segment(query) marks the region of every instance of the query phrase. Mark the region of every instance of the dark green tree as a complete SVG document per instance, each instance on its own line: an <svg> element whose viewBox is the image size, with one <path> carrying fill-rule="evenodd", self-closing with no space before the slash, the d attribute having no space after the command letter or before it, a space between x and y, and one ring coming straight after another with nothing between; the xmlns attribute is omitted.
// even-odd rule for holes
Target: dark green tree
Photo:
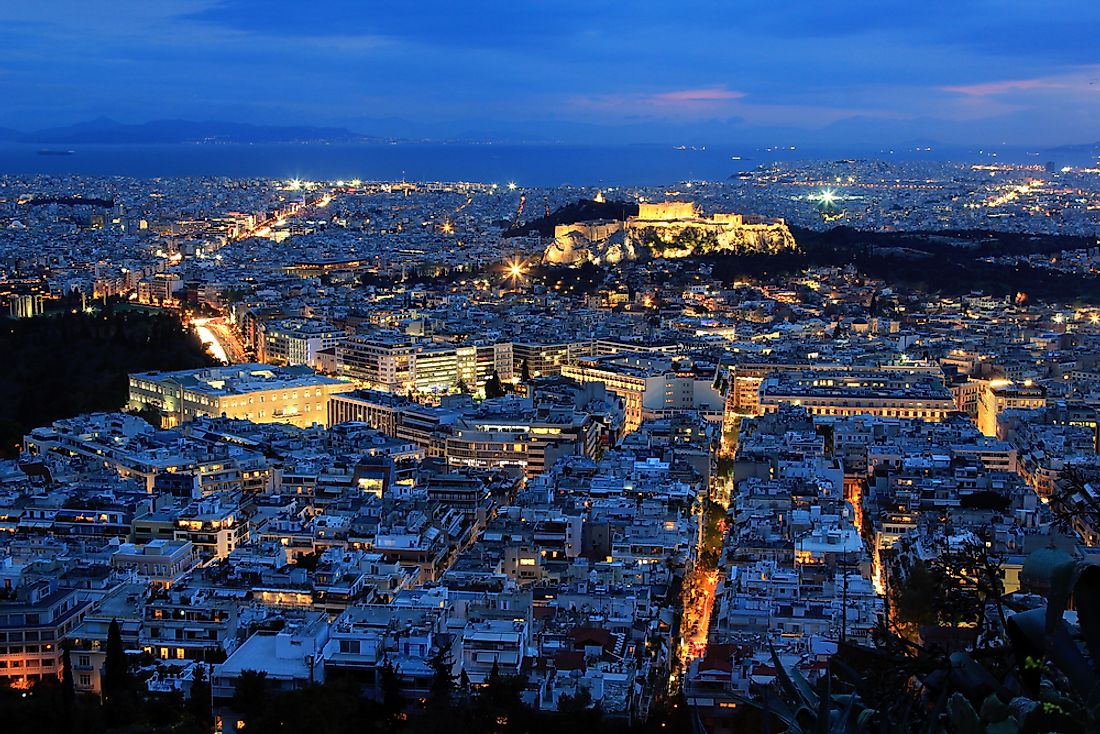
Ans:
<svg viewBox="0 0 1100 734"><path fill-rule="evenodd" d="M161 413L156 407L145 404L139 409L129 412L141 418L158 430L162 427L162 417Z"/></svg>
<svg viewBox="0 0 1100 734"><path fill-rule="evenodd" d="M479 717L491 730L495 723L498 730L503 727L509 730L519 730L523 728L524 705L521 698L521 693L525 682L522 676L503 675L500 671L496 660L478 696Z"/></svg>
<svg viewBox="0 0 1100 734"><path fill-rule="evenodd" d="M471 682L468 674L464 667L460 671L458 686L459 691L465 696L469 694L471 690Z"/></svg>
<svg viewBox="0 0 1100 734"><path fill-rule="evenodd" d="M63 725L66 731L73 731L75 701L75 687L73 675L70 648L70 644L67 640L63 642L61 689L62 713Z"/></svg>
<svg viewBox="0 0 1100 734"><path fill-rule="evenodd" d="M234 711L241 715L247 729L254 731L262 730L262 724L267 707L269 695L266 672L260 672L252 670L245 670L238 676L234 690L234 694L231 705Z"/></svg>
<svg viewBox="0 0 1100 734"><path fill-rule="evenodd" d="M188 704L188 708L200 731L207 734L212 731L214 723L212 709L211 688L204 664L198 664L193 677Z"/></svg>
<svg viewBox="0 0 1100 734"><path fill-rule="evenodd" d="M402 723L401 716L406 707L406 700L401 688L400 681L391 660L387 657L380 672L380 683L382 698L382 713L389 725L396 726Z"/></svg>
<svg viewBox="0 0 1100 734"><path fill-rule="evenodd" d="M497 371L495 369L484 384L484 395L488 399L503 397L506 393Z"/></svg>
<svg viewBox="0 0 1100 734"><path fill-rule="evenodd" d="M426 730L430 732L452 732L456 729L453 714L454 695L456 688L456 678L453 672L453 660L450 649L446 644L440 644L427 662L433 671L433 675L429 690L425 714L426 718Z"/></svg>
<svg viewBox="0 0 1100 734"><path fill-rule="evenodd" d="M930 624L936 620L936 612L933 606L937 583L925 562L918 559L909 568L903 584L896 594L896 612L900 620L918 624Z"/></svg>
<svg viewBox="0 0 1100 734"><path fill-rule="evenodd" d="M558 705L559 719L559 726L564 730L584 730L589 731L596 730L602 718L602 713L599 707L593 707L591 693L587 688L578 687L577 693L572 696L565 694L560 696Z"/></svg>
<svg viewBox="0 0 1100 734"><path fill-rule="evenodd" d="M441 704L445 706L449 705L456 687L456 680L453 671L453 660L450 649L444 645L440 645L429 660L429 665L434 671L429 693L429 703Z"/></svg>
<svg viewBox="0 0 1100 734"><path fill-rule="evenodd" d="M523 383L529 382L531 378L530 367L527 358L525 358L521 361L520 370L520 378Z"/></svg>
<svg viewBox="0 0 1100 734"><path fill-rule="evenodd" d="M124 726L132 720L137 697L129 667L129 663L122 640L120 626L116 618L110 623L106 643L102 682L104 713L104 718L109 726Z"/></svg>

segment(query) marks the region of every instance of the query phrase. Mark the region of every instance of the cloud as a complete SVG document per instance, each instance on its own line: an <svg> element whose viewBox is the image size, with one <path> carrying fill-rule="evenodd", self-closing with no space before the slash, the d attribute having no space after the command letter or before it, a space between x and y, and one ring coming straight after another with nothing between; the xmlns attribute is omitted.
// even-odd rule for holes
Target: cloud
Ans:
<svg viewBox="0 0 1100 734"><path fill-rule="evenodd" d="M656 92L619 92L600 94L572 95L566 104L573 109L612 112L619 114L644 115L658 112L662 115L690 115L712 113L726 107L747 96L745 92L729 89L723 85Z"/></svg>
<svg viewBox="0 0 1100 734"><path fill-rule="evenodd" d="M684 106L705 105L712 105L746 97L746 93L721 87L708 87L673 91L649 95L648 100L651 104L660 105Z"/></svg>
<svg viewBox="0 0 1100 734"><path fill-rule="evenodd" d="M741 117L747 125L813 130L853 115L880 120L926 120L928 136L956 131L942 120L978 120L995 140L1012 129L1054 131L1067 142L1093 135L1100 102L1095 37L1100 5L1093 0L1061 0L1054 7L1023 0L929 0L918 4L887 0L852 0L830 4L800 0L777 3L731 3L726 0L683 0L671 14L665 2L641 0L624 13L620 5L589 0L480 0L475 4L438 0L391 1L329 0L311 5L289 0L115 0L108 15L88 0L38 0L32 3L0 2L0 68L7 69L0 125L29 128L104 114L134 122L159 117L226 118L350 126L358 119L394 119L452 130L440 136L485 130L523 136L534 122L559 124L563 134L584 125L634 127L665 139L710 125L717 136L734 137L727 122Z"/></svg>
<svg viewBox="0 0 1100 734"><path fill-rule="evenodd" d="M964 85L946 86L941 88L946 91L973 97L985 97L1005 94L1010 92L1027 90L1060 89L1069 88L1068 84L1047 79L1033 79L1005 80Z"/></svg>

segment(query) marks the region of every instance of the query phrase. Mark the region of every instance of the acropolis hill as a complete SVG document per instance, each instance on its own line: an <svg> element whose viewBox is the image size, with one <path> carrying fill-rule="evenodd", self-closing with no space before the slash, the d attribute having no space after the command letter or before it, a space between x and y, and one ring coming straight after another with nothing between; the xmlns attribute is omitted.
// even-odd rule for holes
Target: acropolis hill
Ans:
<svg viewBox="0 0 1100 734"><path fill-rule="evenodd" d="M798 249L793 236L783 219L732 213L717 213L704 217L692 202L671 201L658 203L639 203L637 215L622 220L612 219L595 220L555 226L554 241L545 251L544 261L554 264L573 264L588 261L599 263L613 263L645 257L683 257L695 254L742 254L775 253Z"/></svg>

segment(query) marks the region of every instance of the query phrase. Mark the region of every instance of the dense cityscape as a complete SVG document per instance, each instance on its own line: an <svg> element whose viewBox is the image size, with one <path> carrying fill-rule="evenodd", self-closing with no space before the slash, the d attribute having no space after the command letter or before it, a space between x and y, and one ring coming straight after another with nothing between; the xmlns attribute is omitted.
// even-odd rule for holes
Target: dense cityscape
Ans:
<svg viewBox="0 0 1100 734"><path fill-rule="evenodd" d="M282 730L312 708L355 704L377 729L523 731L602 722L626 730L750 731L773 725L797 732L824 717L889 723L922 711L934 720L1035 723L1033 731L1095 731L1085 679L1040 638L1049 610L1071 598L1066 569L1077 568L1078 590L1059 635L1084 634L1095 582L1087 564L1100 537L1100 301L1097 297L1100 168L844 161L766 165L731 180L644 188L527 188L515 183L0 177L0 283L9 314L6 346L31 366L2 380L4 453L0 469L0 670L13 713L41 698L60 730ZM1055 273L1063 298L957 287L937 269L953 264ZM1025 644L1051 659L1033 681L1011 669ZM855 254L872 247L889 267L864 270ZM157 343L142 357L128 339Z"/></svg>
<svg viewBox="0 0 1100 734"><path fill-rule="evenodd" d="M43 0L0 5L0 734L1100 734L1100 2L708 2L245 0Z"/></svg>

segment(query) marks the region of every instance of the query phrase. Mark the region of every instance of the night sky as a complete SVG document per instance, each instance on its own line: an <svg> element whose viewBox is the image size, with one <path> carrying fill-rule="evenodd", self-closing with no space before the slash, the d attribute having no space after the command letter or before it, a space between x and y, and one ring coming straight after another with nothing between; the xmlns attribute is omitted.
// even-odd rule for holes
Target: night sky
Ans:
<svg viewBox="0 0 1100 734"><path fill-rule="evenodd" d="M366 134L445 138L556 139L580 142L768 142L828 143L933 141L955 143L1057 144L1100 141L1100 2L1089 0L1038 2L963 0L803 2L799 0L700 2L517 0L421 2L227 0L4 0L0 7L0 126L26 130L106 116L128 123L167 118L342 126Z"/></svg>

